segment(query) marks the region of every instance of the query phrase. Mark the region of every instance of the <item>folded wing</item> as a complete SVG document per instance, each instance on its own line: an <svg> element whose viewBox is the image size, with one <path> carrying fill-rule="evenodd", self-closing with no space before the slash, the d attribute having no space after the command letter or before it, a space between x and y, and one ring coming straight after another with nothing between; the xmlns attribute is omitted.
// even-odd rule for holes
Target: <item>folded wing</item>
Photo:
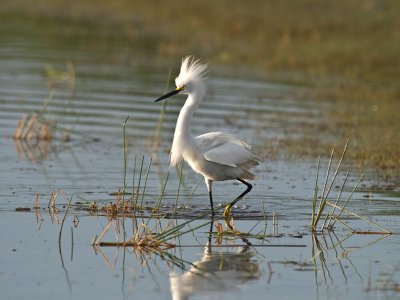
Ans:
<svg viewBox="0 0 400 300"><path fill-rule="evenodd" d="M196 138L200 151L202 152L205 159L216 163L234 167L239 167L247 170L259 164L260 159L250 151L250 146L244 142L229 134L218 132L213 132L201 135Z"/></svg>

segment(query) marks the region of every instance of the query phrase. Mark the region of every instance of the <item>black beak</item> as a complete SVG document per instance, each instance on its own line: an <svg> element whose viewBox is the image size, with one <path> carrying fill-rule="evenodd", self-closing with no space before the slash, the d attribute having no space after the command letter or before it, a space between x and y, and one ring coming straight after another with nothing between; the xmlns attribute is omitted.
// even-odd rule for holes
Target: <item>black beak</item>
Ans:
<svg viewBox="0 0 400 300"><path fill-rule="evenodd" d="M182 91L184 89L180 88L178 88L162 96L155 100L155 102L158 102L165 99L175 95Z"/></svg>

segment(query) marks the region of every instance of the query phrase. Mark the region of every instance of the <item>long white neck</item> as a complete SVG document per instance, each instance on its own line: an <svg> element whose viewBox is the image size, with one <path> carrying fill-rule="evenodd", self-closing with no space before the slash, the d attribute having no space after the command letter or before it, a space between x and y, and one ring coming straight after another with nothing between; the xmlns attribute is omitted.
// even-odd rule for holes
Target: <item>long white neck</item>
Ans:
<svg viewBox="0 0 400 300"><path fill-rule="evenodd" d="M176 166L181 159L183 153L189 146L194 144L193 141L193 136L191 130L191 121L196 110L203 96L203 91L198 92L189 94L187 99L179 114L175 130L173 142L171 150L170 161L171 159L171 166Z"/></svg>

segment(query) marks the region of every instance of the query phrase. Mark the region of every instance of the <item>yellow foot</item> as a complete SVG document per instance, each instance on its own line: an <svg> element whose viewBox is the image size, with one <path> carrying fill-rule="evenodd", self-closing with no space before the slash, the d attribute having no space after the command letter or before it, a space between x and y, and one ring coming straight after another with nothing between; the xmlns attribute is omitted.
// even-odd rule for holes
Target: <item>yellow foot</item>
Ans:
<svg viewBox="0 0 400 300"><path fill-rule="evenodd" d="M224 217L228 217L231 215L230 208L231 210L231 206L229 203L225 208L223 215Z"/></svg>
<svg viewBox="0 0 400 300"><path fill-rule="evenodd" d="M233 216L230 213L230 215L225 217L225 219L224 219L227 230L228 231L232 234L236 234L238 232L235 227Z"/></svg>

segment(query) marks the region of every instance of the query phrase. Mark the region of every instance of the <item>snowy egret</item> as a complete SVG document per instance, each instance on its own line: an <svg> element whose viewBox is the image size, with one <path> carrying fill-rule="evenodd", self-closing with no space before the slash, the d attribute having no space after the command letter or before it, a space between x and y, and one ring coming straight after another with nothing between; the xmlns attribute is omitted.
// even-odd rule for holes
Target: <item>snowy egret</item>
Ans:
<svg viewBox="0 0 400 300"><path fill-rule="evenodd" d="M230 134L222 132L213 132L207 133L194 137L191 131L191 120L205 93L205 87L204 76L207 71L207 65L201 63L192 57L188 56L182 60L182 63L179 76L175 79L176 89L155 100L157 102L165 99L179 93L188 94L187 100L180 111L175 130L170 156L170 160L171 166L176 166L182 158L187 162L194 171L204 176L205 181L208 191L213 216L214 214L213 200L212 193L212 185L213 181L237 180L245 185L247 189L225 207L224 216L229 216L231 208L235 203L246 195L252 189L252 185L246 181L255 177L249 170L260 163L260 158L253 154L250 150L251 146Z"/></svg>

